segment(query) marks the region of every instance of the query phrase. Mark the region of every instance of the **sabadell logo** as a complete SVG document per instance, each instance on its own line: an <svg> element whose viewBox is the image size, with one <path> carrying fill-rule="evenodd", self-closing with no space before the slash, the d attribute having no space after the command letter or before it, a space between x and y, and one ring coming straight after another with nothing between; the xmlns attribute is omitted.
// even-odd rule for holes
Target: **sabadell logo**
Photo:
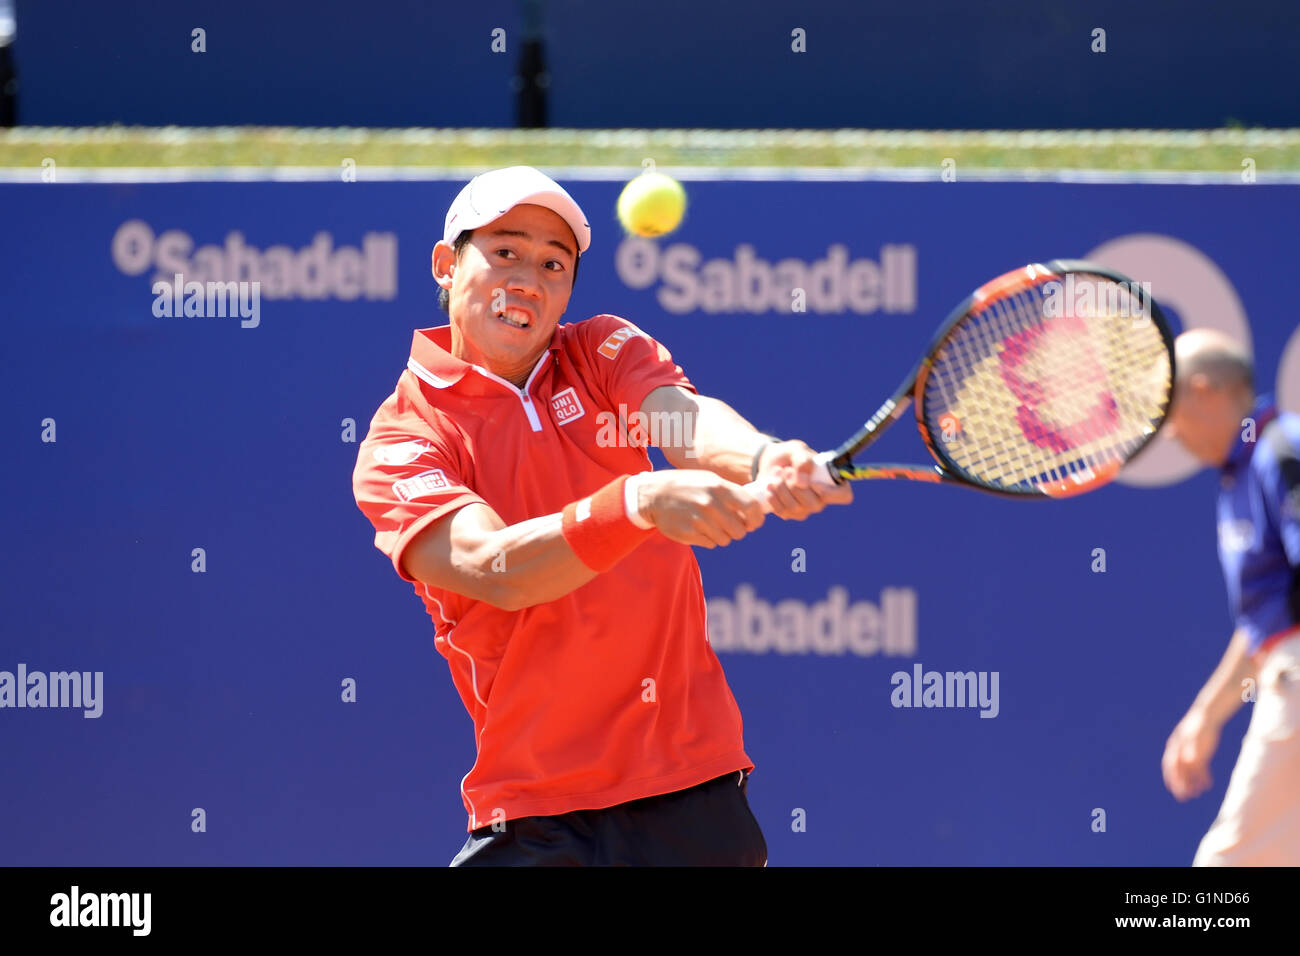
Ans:
<svg viewBox="0 0 1300 956"><path fill-rule="evenodd" d="M787 313L839 314L912 313L917 309L917 257L914 245L884 244L877 259L851 256L847 245L829 245L825 256L812 261L789 258L770 261L759 255L753 245L737 245L731 258L704 259L698 248L686 243L672 243L661 247L648 238L626 237L615 253L615 268L622 283L635 290L656 287L656 301L667 313Z"/></svg>
<svg viewBox="0 0 1300 956"><path fill-rule="evenodd" d="M111 239L111 254L114 264L124 275L135 276L151 273L150 280L171 283L178 273L188 282L259 282L261 296L266 299L343 300L393 300L397 294L397 236L392 232L368 232L359 246L337 245L331 232L317 231L309 244L296 249L288 245L273 245L264 249L247 243L241 231L229 231L221 245L211 244L197 246L194 237L182 230L172 228L157 235L149 224L135 218L121 224Z"/></svg>

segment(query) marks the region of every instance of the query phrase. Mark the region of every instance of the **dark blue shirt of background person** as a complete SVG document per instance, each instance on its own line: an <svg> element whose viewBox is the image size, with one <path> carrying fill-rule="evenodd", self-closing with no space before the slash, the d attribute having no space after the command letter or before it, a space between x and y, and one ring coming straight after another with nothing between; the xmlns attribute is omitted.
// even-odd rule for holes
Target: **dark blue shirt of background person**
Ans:
<svg viewBox="0 0 1300 956"><path fill-rule="evenodd" d="M1235 627L1245 632L1252 655L1267 648L1300 625L1300 460L1300 416L1278 411L1270 395L1259 396L1252 414L1254 427L1243 424L1242 434L1222 468L1217 515L1219 553Z"/></svg>

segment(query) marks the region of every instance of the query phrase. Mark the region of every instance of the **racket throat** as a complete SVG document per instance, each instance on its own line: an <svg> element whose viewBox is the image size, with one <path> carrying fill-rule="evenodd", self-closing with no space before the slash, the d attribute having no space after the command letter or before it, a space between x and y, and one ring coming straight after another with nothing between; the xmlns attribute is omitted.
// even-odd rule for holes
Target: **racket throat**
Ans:
<svg viewBox="0 0 1300 956"><path fill-rule="evenodd" d="M954 482L937 464L927 468L914 465L895 463L880 463L856 464L846 459L834 459L828 462L829 468L838 481L889 480L905 480L931 483Z"/></svg>
<svg viewBox="0 0 1300 956"><path fill-rule="evenodd" d="M852 457L869 447L891 425L906 413L913 405L912 391L914 387L914 381L908 385L892 398L885 402L869 420L852 436L832 452L823 455L828 461L848 466Z"/></svg>

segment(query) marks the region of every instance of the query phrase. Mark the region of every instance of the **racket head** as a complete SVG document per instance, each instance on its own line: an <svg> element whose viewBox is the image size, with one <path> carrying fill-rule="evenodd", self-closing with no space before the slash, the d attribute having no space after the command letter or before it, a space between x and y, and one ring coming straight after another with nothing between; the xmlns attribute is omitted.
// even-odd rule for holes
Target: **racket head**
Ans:
<svg viewBox="0 0 1300 956"><path fill-rule="evenodd" d="M954 310L936 334L915 375L911 396L922 438L946 479L961 481L990 492L1018 497L1063 498L1094 490L1112 481L1126 463L1152 440L1164 422L1171 403L1175 371L1172 333L1148 287L1102 265L1082 260L1055 260L1014 270L985 283Z"/></svg>

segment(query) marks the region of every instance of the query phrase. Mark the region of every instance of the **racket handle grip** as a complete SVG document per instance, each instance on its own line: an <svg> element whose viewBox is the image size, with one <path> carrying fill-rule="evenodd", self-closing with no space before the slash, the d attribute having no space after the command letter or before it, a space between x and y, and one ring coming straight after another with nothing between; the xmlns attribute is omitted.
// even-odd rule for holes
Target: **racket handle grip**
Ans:
<svg viewBox="0 0 1300 956"><path fill-rule="evenodd" d="M830 469L830 464L834 456L834 452L823 452L816 456L818 467L813 468L812 483L833 486L839 482ZM770 479L761 477L744 485L744 489L759 499L765 513L769 513L773 510L770 496L767 489Z"/></svg>

